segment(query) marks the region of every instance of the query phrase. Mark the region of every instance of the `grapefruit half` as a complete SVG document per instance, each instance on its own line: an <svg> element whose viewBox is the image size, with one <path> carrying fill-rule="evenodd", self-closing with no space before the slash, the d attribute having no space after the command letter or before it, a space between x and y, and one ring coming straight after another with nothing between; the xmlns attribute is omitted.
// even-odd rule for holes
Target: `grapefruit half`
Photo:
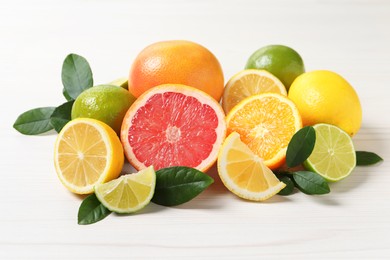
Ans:
<svg viewBox="0 0 390 260"><path fill-rule="evenodd" d="M218 153L226 134L225 115L219 103L206 93L195 88L178 84L163 84L147 91L136 100L125 115L121 130L121 139L127 159L138 170L151 166L156 170L167 167L176 166L185 166L192 167L204 172L208 170L216 161Z"/></svg>

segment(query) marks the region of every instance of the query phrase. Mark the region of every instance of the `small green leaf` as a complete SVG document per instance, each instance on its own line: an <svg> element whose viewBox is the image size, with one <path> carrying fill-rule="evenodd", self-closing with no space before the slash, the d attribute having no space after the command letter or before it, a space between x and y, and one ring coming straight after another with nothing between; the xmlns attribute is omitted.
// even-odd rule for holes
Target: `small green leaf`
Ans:
<svg viewBox="0 0 390 260"><path fill-rule="evenodd" d="M286 154L286 162L288 167L294 167L302 163L309 157L313 150L316 140L316 136L314 128L309 126L303 128L296 132L289 143Z"/></svg>
<svg viewBox="0 0 390 260"><path fill-rule="evenodd" d="M89 64L85 58L76 54L69 54L65 59L63 63L62 70L62 81L65 91L70 98L74 99L85 90L93 86L93 81L92 72Z"/></svg>
<svg viewBox="0 0 390 260"><path fill-rule="evenodd" d="M112 213L111 212L111 211L101 204L101 203L97 198L95 194L90 195L84 199L79 208L78 215L78 224L83 225L92 224L97 222L103 219Z"/></svg>
<svg viewBox="0 0 390 260"><path fill-rule="evenodd" d="M292 194L294 190L294 183L291 179L291 178L285 175L281 175L283 176L277 176L279 180L286 184L285 188L284 188L280 191L279 191L278 195L287 196Z"/></svg>
<svg viewBox="0 0 390 260"><path fill-rule="evenodd" d="M47 132L54 128L50 124L50 118L52 114L56 107L41 107L39 108L32 109L23 113L18 117L13 125L14 128L21 133L27 135L35 135Z"/></svg>
<svg viewBox="0 0 390 260"><path fill-rule="evenodd" d="M321 176L313 172L307 171L299 171L293 173L293 178L298 189L299 189L303 192L310 195L313 195L318 194L316 195L326 194L330 192L330 189L328 184L326 180Z"/></svg>
<svg viewBox="0 0 390 260"><path fill-rule="evenodd" d="M67 101L70 101L74 100L72 97L71 98L64 87L62 91L63 95Z"/></svg>
<svg viewBox="0 0 390 260"><path fill-rule="evenodd" d="M193 168L177 166L178 167L174 167L164 168L156 171L156 186L154 195L152 201L157 204L167 206L175 206L189 201L194 198L198 195L210 185L214 182L213 178Z"/></svg>
<svg viewBox="0 0 390 260"><path fill-rule="evenodd" d="M52 114L50 120L50 124L53 126L57 133L59 133L63 127L64 126L71 120L71 113L74 100L65 103L56 108Z"/></svg>
<svg viewBox="0 0 390 260"><path fill-rule="evenodd" d="M378 155L372 152L362 151L356 151L356 165L359 166L366 166L375 164L382 161L384 160Z"/></svg>

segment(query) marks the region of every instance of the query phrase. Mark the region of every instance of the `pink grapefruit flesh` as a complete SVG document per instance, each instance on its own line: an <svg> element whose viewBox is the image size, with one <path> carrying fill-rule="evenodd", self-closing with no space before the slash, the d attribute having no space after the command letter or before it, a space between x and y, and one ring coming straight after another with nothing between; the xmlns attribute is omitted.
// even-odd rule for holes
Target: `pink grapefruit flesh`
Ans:
<svg viewBox="0 0 390 260"><path fill-rule="evenodd" d="M126 156L131 164L138 170L153 165L156 170L172 166L186 166L196 168L204 172L215 163L220 146L225 138L226 126L222 108L211 96L194 88L177 84L165 84L151 89L138 98L128 111L122 125L121 138Z"/></svg>

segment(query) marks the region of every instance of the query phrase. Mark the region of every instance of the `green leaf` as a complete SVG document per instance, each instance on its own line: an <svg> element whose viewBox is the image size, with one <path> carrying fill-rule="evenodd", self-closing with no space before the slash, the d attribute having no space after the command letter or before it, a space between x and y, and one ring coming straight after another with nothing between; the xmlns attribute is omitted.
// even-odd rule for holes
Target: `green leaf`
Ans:
<svg viewBox="0 0 390 260"><path fill-rule="evenodd" d="M302 163L309 157L313 150L316 140L316 136L314 128L309 126L303 128L296 132L289 143L286 154L286 162L288 167L294 167Z"/></svg>
<svg viewBox="0 0 390 260"><path fill-rule="evenodd" d="M62 91L63 95L67 101L70 101L75 100L71 97L70 97L68 93L64 87Z"/></svg>
<svg viewBox="0 0 390 260"><path fill-rule="evenodd" d="M285 175L281 175L283 176L277 176L279 180L286 184L285 188L284 188L280 191L279 191L278 195L287 196L292 194L294 190L294 186L295 187L294 183L291 179L291 178Z"/></svg>
<svg viewBox="0 0 390 260"><path fill-rule="evenodd" d="M59 133L63 127L64 126L71 120L71 113L74 100L65 103L57 107L52 114L50 120L50 124L53 126L57 133Z"/></svg>
<svg viewBox="0 0 390 260"><path fill-rule="evenodd" d="M164 168L156 171L156 186L154 195L152 201L157 204L167 206L175 206L189 201L194 198L198 195L210 185L214 182L213 178L193 168L177 166L178 167L174 167Z"/></svg>
<svg viewBox="0 0 390 260"><path fill-rule="evenodd" d="M97 198L95 194L90 195L84 199L79 208L78 215L78 224L83 225L92 224L97 222L103 219L112 213L111 212L111 211L101 204L101 203Z"/></svg>
<svg viewBox="0 0 390 260"><path fill-rule="evenodd" d="M362 151L356 151L356 165L359 166L366 166L375 164L382 161L384 160L378 155L372 152Z"/></svg>
<svg viewBox="0 0 390 260"><path fill-rule="evenodd" d="M65 59L63 63L62 70L62 81L65 91L70 98L74 99L85 90L93 86L93 81L92 72L88 62L85 58L76 54L69 54Z"/></svg>
<svg viewBox="0 0 390 260"><path fill-rule="evenodd" d="M330 192L330 189L328 184L326 180L321 176L313 172L307 171L298 171L293 173L293 178L298 189L299 189L303 192L310 195L313 195L318 194L316 195L326 194Z"/></svg>
<svg viewBox="0 0 390 260"><path fill-rule="evenodd" d="M47 132L53 128L50 123L50 118L52 114L56 107L41 107L39 108L32 109L23 113L18 117L13 125L14 128L21 133L27 135L35 135Z"/></svg>

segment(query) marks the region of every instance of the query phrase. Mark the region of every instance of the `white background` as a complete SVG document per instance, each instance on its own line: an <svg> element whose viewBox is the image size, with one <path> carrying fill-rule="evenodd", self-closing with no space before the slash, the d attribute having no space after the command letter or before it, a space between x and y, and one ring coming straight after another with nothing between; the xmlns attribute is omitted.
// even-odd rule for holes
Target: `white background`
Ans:
<svg viewBox="0 0 390 260"><path fill-rule="evenodd" d="M201 0L135 1L71 0L65 1L0 1L0 259L209 259L390 259L390 166L389 76L390 72L390 0L287 1ZM133 60L140 50L153 42L171 39L184 39L198 42L211 50L220 61L227 79L243 68L249 55L257 49L267 44L283 44L293 47L303 56L307 71L318 69L330 69L342 75L354 86L360 97L364 112L362 129L353 139L357 150L368 150L380 154L386 161L373 167L358 167L348 179L331 185L331 194L323 196L309 196L299 193L286 197L276 196L263 204L244 201L229 193L215 176L216 181L208 190L192 201L181 206L169 208L151 204L141 212L130 216L111 215L95 225L81 226L77 224L77 211L82 199L68 192L58 180L53 165L53 147L56 135L51 133L40 136L23 136L11 127L19 114L34 107L58 105L65 101L62 96L61 71L63 59L71 52L83 55L90 62L96 84L106 83L118 77L126 76Z"/></svg>

